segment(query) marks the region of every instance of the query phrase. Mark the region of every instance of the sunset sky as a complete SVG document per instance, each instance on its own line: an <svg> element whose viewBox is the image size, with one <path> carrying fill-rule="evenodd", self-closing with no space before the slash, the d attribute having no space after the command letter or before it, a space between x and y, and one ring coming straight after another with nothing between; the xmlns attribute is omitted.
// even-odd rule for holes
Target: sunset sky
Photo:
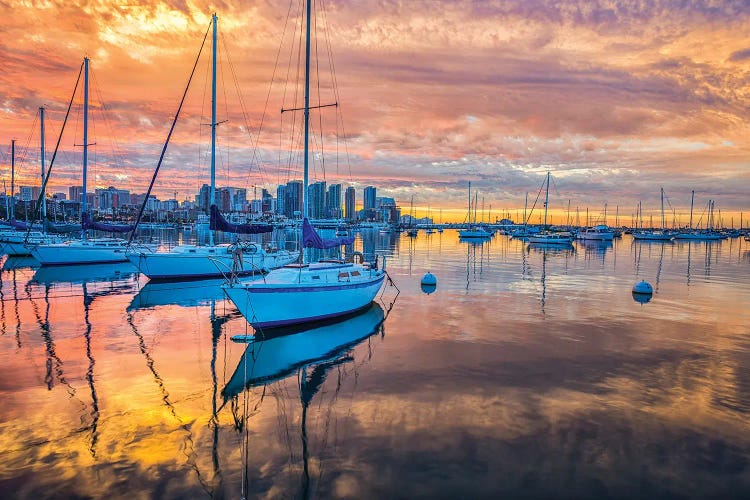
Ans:
<svg viewBox="0 0 750 500"><path fill-rule="evenodd" d="M447 218L462 219L469 180L493 211L522 209L526 192L533 201L548 169L553 172L550 208L578 207L598 215L605 203L629 219L640 199L648 212L659 209L659 187L663 185L672 207L686 214L694 188L698 214L710 197L728 218L750 209L750 6L744 1L719 0L609 1L360 1L318 0L314 102L341 104L312 114L316 153L311 179L356 186L360 203L364 186L377 185L380 195L393 196L407 211L411 195L421 211L443 209ZM38 132L34 123L39 105L48 106L47 145L50 157L84 56L92 58L92 188L112 185L139 193L146 189L213 11L219 16L220 45L219 136L218 185L276 188L277 183L301 177L299 156L288 153L299 145L297 123L292 143L292 112L281 115L280 108L301 106L301 93L295 97L301 1L209 2L186 0L125 2L52 0L1 2L0 139L4 180L9 181L9 144L16 138L20 157L17 184L38 184ZM208 177L210 104L209 49L206 45L155 189L160 198L193 196ZM54 190L80 183L81 99L78 94L51 181ZM333 88L327 46L333 54L338 99ZM325 153L325 172L320 157L321 128ZM265 108L262 132L256 135Z"/></svg>

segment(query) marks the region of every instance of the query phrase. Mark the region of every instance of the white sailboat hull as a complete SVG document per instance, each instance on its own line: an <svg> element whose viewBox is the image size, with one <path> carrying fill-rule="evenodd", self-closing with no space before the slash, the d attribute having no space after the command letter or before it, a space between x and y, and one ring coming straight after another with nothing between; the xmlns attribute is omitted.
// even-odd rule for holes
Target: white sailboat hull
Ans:
<svg viewBox="0 0 750 500"><path fill-rule="evenodd" d="M32 248L32 255L43 265L58 265L91 264L125 262L128 260L126 255L127 241L119 239L110 239L103 238L67 242L52 244L40 244Z"/></svg>
<svg viewBox="0 0 750 500"><path fill-rule="evenodd" d="M582 232L577 235L577 239L583 240L600 241L613 241L614 237L614 232Z"/></svg>
<svg viewBox="0 0 750 500"><path fill-rule="evenodd" d="M459 237L463 239L467 239L471 238L478 239L488 239L492 237L492 234L484 230L459 230Z"/></svg>
<svg viewBox="0 0 750 500"><path fill-rule="evenodd" d="M534 243L550 245L571 245L573 240L572 237L566 236L542 235L534 235L528 237L528 243Z"/></svg>
<svg viewBox="0 0 750 500"><path fill-rule="evenodd" d="M41 244L59 243L63 240L58 236L50 235L46 235L36 231L31 232L27 243L26 239L27 231L4 231L0 236L0 253L10 256L28 256L32 255L31 249L34 245Z"/></svg>
<svg viewBox="0 0 750 500"><path fill-rule="evenodd" d="M721 234L715 233L697 233L682 233L675 235L674 239L681 240L690 240L707 241L711 241L720 240L724 238Z"/></svg>
<svg viewBox="0 0 750 500"><path fill-rule="evenodd" d="M675 237L668 233L656 232L633 232L632 234L633 238L637 240L654 241L670 241Z"/></svg>
<svg viewBox="0 0 750 500"><path fill-rule="evenodd" d="M218 278L231 274L236 256L232 249L229 245L217 245L213 246L183 246L168 252L137 251L128 254L127 259L144 274L153 280L164 280ZM266 272L281 267L297 260L300 252L281 251L268 253L257 247L255 253L249 254L244 251L241 255L241 268L233 274L238 275L248 275Z"/></svg>
<svg viewBox="0 0 750 500"><path fill-rule="evenodd" d="M240 283L222 286L226 295L254 328L271 328L337 317L354 312L368 305L373 301L381 287L386 275L383 271L365 270L361 266L350 264L319 269L314 267L299 269L281 269L269 274L267 282ZM335 277L350 271L361 272L360 276L349 281L338 281ZM310 277L317 274L321 277L320 282L313 282Z"/></svg>

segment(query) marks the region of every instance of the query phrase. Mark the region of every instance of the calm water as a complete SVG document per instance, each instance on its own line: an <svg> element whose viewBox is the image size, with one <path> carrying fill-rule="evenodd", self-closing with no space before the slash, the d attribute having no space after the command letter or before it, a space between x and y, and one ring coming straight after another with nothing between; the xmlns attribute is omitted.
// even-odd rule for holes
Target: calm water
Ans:
<svg viewBox="0 0 750 500"><path fill-rule="evenodd" d="M629 236L608 245L575 245L574 250L533 248L499 235L483 246L459 242L455 230L415 238L367 232L356 243L357 250L387 252L387 268L401 292L386 288L380 304L347 320L248 345L231 341L231 336L253 332L213 282L150 285L128 265L35 269L32 259L7 259L2 263L0 362L0 491L4 497L273 498L504 497L748 497L750 486L750 244L735 239L717 243L633 243ZM650 281L657 291L650 302L641 305L629 292L638 279ZM420 290L419 279L428 269L438 277L438 289L428 296Z"/></svg>

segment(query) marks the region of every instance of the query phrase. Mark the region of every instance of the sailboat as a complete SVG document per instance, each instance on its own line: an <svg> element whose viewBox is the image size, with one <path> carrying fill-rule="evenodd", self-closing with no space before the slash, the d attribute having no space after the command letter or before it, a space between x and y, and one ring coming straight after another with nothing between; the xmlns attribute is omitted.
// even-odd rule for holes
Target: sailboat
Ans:
<svg viewBox="0 0 750 500"><path fill-rule="evenodd" d="M127 259L144 274L153 280L220 278L233 271L237 275L248 275L267 272L298 260L299 252L259 245L251 242L240 241L230 244L214 244L216 230L238 234L259 234L273 231L273 226L266 224L232 224L225 219L214 203L215 195L217 104L217 42L218 20L215 13L212 17L212 90L211 125L211 167L210 190L209 245L179 245L167 251L156 251L152 249L139 247L128 252Z"/></svg>
<svg viewBox="0 0 750 500"><path fill-rule="evenodd" d="M106 224L93 221L88 213L87 200L88 134L89 88L89 58L85 56L83 64L84 97L83 108L83 168L81 214L81 223L83 231L82 239L66 241L57 243L42 243L32 247L32 255L43 265L93 264L123 262L127 261L125 251L127 247L127 241L119 238L87 238L86 233L88 229L106 231L112 233L123 233L133 230L133 226L128 225Z"/></svg>
<svg viewBox="0 0 750 500"><path fill-rule="evenodd" d="M45 234L44 232L33 230L33 224L15 221L15 198L13 192L15 188L15 140L11 141L11 195L10 204L6 196L6 211L12 229L0 231L0 245L2 253L12 256L30 256L32 246L44 243L54 243L62 241L59 237ZM40 155L42 184L44 182L45 172L45 107L39 107L40 129ZM44 229L44 222L46 222L46 197L43 188L40 198L42 203L41 207L42 222L41 229Z"/></svg>
<svg viewBox="0 0 750 500"><path fill-rule="evenodd" d="M546 229L547 225L550 176L550 172L547 172L546 181L546 190L544 206L544 230L536 234L529 235L528 239L529 243L553 245L571 245L573 238L571 234L567 232L552 232Z"/></svg>
<svg viewBox="0 0 750 500"><path fill-rule="evenodd" d="M603 224L599 224L591 227L586 227L580 230L576 236L577 239L582 240L605 241L613 241L615 234L614 230L609 227L606 223L607 205L605 202L604 211L604 217Z"/></svg>
<svg viewBox="0 0 750 500"><path fill-rule="evenodd" d="M661 203L661 230L646 230L634 231L632 234L633 238L637 240L656 241L670 241L675 237L672 233L667 231L665 227L664 202L664 189L660 187Z"/></svg>
<svg viewBox="0 0 750 500"><path fill-rule="evenodd" d="M376 257L373 263L357 263L338 260L327 260L314 263L307 262L306 251L302 264L291 264L272 271L262 281L244 282L233 279L222 287L228 297L253 327L257 329L302 323L345 315L366 307L374 300L386 277L385 262L380 270ZM302 192L303 208L302 239L304 248L326 249L353 244L355 237L324 239L319 236L308 220L309 212L308 180L309 166L310 60L311 22L311 0L306 1L304 113L303 188Z"/></svg>
<svg viewBox="0 0 750 500"><path fill-rule="evenodd" d="M414 198L412 194L410 205L409 223L409 227L407 230L407 235L410 237L414 237L418 236L418 228L414 227L415 215L414 217L413 202Z"/></svg>
<svg viewBox="0 0 750 500"><path fill-rule="evenodd" d="M479 226L476 226L476 216L475 214L476 210L474 210L474 216L472 217L471 187L471 185L469 181L468 194L468 210L467 221L471 226L467 229L459 230L459 238L464 239L488 239L493 235L483 227Z"/></svg>
<svg viewBox="0 0 750 500"><path fill-rule="evenodd" d="M711 241L720 240L724 238L722 234L713 230L713 201L709 199L708 210L709 210L708 217L707 229L702 231L697 230L693 226L694 190L691 193L691 202L689 226L687 231L681 231L673 237L678 240L692 240Z"/></svg>

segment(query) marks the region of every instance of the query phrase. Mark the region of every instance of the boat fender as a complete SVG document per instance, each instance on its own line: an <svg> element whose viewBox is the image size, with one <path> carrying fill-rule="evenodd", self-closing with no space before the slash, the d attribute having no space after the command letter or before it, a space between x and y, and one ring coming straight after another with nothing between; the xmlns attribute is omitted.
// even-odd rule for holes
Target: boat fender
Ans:
<svg viewBox="0 0 750 500"><path fill-rule="evenodd" d="M357 263L362 264L364 261L364 257L362 253L358 251L353 251L347 258L347 262L353 263Z"/></svg>

